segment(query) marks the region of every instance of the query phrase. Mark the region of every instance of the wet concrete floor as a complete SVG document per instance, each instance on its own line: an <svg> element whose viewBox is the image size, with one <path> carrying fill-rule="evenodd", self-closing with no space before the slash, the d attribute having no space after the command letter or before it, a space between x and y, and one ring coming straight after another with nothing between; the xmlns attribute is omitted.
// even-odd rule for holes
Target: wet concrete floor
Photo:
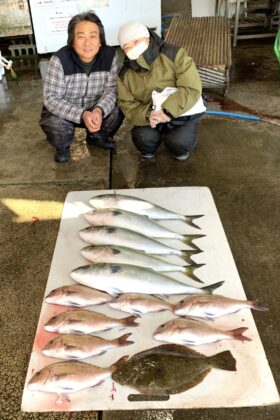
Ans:
<svg viewBox="0 0 280 420"><path fill-rule="evenodd" d="M208 116L202 119L199 129L199 145L187 162L175 162L162 147L154 160L144 161L138 155L130 141L129 126L124 124L116 136L118 147L110 159L110 152L99 149L87 149L83 130L77 130L70 163L58 164L53 161L53 150L46 142L38 124L42 100L42 84L37 66L20 62L16 70L19 76L18 83L11 80L0 82L0 241L1 245L0 264L1 286L0 322L1 328L0 354L1 366L0 419L89 419L120 420L125 415L127 420L237 419L256 420L280 418L280 406L225 409L182 410L151 410L122 412L50 413L41 414L20 412L21 397L27 368L59 226L64 199L68 191L114 188L135 188L177 186L209 186L213 195L248 299L261 298L270 308L270 312L253 314L276 384L280 390L279 346L280 342L279 316L280 270L279 256L280 166L280 127L269 123ZM209 109L230 109L238 113L245 109L255 115L271 115L279 124L280 84L280 69L273 53L272 44L240 44L234 51L234 64L232 70L232 79L227 98L223 98L219 91L208 91Z"/></svg>

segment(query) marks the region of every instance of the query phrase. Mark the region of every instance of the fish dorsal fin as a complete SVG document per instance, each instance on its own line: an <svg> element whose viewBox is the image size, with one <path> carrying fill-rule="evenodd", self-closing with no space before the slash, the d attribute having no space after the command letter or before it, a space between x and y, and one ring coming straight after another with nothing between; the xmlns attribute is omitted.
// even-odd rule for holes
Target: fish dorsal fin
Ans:
<svg viewBox="0 0 280 420"><path fill-rule="evenodd" d="M162 354L185 357L194 358L202 358L206 357L202 354L185 346L180 345L176 344L164 344L159 346L148 349L133 356L133 359L141 358L148 355L153 354Z"/></svg>
<svg viewBox="0 0 280 420"><path fill-rule="evenodd" d="M166 344L159 346L160 349L166 352L175 352L179 354L177 355L187 355L190 357L197 357L202 358L200 357L205 357L204 355L194 350L184 346L177 344Z"/></svg>

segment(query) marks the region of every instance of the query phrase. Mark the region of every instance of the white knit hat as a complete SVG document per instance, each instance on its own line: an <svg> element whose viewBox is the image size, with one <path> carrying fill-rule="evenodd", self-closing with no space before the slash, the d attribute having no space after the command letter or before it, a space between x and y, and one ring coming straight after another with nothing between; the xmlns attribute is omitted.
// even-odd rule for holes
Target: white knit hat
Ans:
<svg viewBox="0 0 280 420"><path fill-rule="evenodd" d="M145 37L149 38L150 36L149 32L146 26L143 24L139 22L135 21L130 21L120 27L118 34L118 40L121 47L122 49L125 44L126 44L137 39Z"/></svg>

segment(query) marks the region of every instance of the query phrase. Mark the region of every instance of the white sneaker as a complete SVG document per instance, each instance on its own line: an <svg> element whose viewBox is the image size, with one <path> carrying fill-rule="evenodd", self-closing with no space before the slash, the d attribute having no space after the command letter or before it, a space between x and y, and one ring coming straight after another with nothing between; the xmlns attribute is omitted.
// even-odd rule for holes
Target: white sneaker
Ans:
<svg viewBox="0 0 280 420"><path fill-rule="evenodd" d="M178 156L173 155L173 156L176 160L183 161L187 160L189 156L190 153L188 151L187 153L182 155Z"/></svg>
<svg viewBox="0 0 280 420"><path fill-rule="evenodd" d="M141 157L145 159L150 159L154 158L155 154L149 154L143 155L142 153Z"/></svg>

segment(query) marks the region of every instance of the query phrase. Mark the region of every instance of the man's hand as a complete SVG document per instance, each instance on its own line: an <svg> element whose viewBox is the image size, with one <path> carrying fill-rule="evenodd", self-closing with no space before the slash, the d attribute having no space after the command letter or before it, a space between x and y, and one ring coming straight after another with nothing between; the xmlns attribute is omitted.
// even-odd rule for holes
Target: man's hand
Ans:
<svg viewBox="0 0 280 420"><path fill-rule="evenodd" d="M158 110L160 111L151 111L149 119L150 124L151 128L155 128L157 124L162 123L170 122L171 118L165 114L162 110Z"/></svg>
<svg viewBox="0 0 280 420"><path fill-rule="evenodd" d="M96 132L100 130L103 118L102 115L102 111L100 108L96 107L91 111L85 111L83 114L83 118L82 116L85 125L87 128L89 132Z"/></svg>

